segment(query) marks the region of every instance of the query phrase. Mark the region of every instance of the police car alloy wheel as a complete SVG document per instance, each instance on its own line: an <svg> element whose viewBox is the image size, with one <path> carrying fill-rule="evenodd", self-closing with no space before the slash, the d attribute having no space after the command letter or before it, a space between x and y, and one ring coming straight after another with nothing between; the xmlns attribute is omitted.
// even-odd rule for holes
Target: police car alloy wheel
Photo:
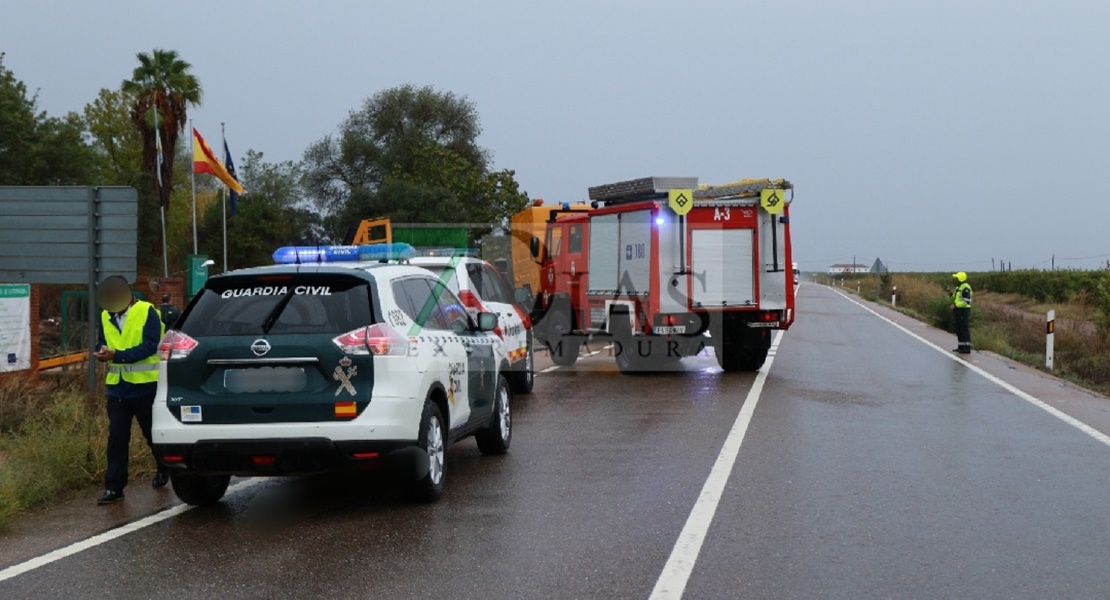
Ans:
<svg viewBox="0 0 1110 600"><path fill-rule="evenodd" d="M435 402L430 399L425 402L420 428L419 447L427 453L428 465L428 472L410 487L408 495L412 501L429 503L437 500L442 495L445 471L445 439L442 414Z"/></svg>
<svg viewBox="0 0 1110 600"><path fill-rule="evenodd" d="M443 476L444 453L442 429L438 419L432 419L429 423L428 430L426 436L426 447L429 458L429 473L432 483L441 485Z"/></svg>

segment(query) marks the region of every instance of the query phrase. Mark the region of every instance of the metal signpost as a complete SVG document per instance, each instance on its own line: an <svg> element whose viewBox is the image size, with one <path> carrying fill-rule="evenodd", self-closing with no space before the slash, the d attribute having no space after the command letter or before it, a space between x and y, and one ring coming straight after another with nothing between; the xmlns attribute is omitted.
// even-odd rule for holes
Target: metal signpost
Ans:
<svg viewBox="0 0 1110 600"><path fill-rule="evenodd" d="M98 310L95 295L97 280L108 275L120 275L133 282L136 276L138 194L135 189L127 187L44 187L0 186L0 282L39 284L83 284L88 286L88 349L94 347L97 341ZM95 362L90 353L88 375L90 393L97 387Z"/></svg>

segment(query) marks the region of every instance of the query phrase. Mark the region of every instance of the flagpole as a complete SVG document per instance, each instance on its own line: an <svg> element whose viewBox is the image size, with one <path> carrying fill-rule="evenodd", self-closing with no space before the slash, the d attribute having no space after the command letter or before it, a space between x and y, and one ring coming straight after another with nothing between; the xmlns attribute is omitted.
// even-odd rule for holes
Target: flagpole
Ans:
<svg viewBox="0 0 1110 600"><path fill-rule="evenodd" d="M198 254L197 224L196 217L196 201L195 178L195 157L193 152L190 152L191 159L190 162L191 186L192 190L192 221L193 243L193 254ZM193 128L192 119L189 120L191 134L190 145L189 145L191 151L194 146L195 142L195 129Z"/></svg>
<svg viewBox="0 0 1110 600"><path fill-rule="evenodd" d="M227 240L227 207L226 202L227 192L226 187L221 187L222 222L223 232L223 271L227 273L228 267ZM227 147L225 129L225 123L221 121L221 134L223 147L225 151L225 155L224 160L226 165L230 157L226 156Z"/></svg>
<svg viewBox="0 0 1110 600"><path fill-rule="evenodd" d="M168 269L168 258L166 234L165 206L162 204L161 199L162 192L160 190L159 197L161 216L162 237L164 272L164 278L169 278Z"/></svg>
<svg viewBox="0 0 1110 600"><path fill-rule="evenodd" d="M162 165L163 161L160 130L158 120L158 114L159 110L156 103L153 108L154 114L154 131L156 138L156 180L158 183L158 199L160 208L161 220L163 260L164 268L164 278L168 278L168 251L166 235L165 202L164 182L162 180Z"/></svg>

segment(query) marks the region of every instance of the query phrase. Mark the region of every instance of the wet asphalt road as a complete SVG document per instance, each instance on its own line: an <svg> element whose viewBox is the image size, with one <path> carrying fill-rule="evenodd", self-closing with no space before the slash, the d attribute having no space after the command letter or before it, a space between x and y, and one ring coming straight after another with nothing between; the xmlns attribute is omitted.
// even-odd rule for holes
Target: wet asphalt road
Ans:
<svg viewBox="0 0 1110 600"><path fill-rule="evenodd" d="M799 322L784 338L688 585L686 598L987 598L1110 597L1110 448L1017 397L825 288L804 284L799 295ZM622 377L604 350L573 367L540 374L533 395L516 399L513 448L505 457L481 457L471 440L449 451L447 492L435 506L413 506L367 479L328 476L294 480L270 480L229 496L220 506L196 509L0 583L0 598L93 597L136 598L409 598L413 597L648 598L756 376L722 374L711 355L684 360L676 373ZM1108 409L1103 398L1091 398L1085 406L1095 415Z"/></svg>

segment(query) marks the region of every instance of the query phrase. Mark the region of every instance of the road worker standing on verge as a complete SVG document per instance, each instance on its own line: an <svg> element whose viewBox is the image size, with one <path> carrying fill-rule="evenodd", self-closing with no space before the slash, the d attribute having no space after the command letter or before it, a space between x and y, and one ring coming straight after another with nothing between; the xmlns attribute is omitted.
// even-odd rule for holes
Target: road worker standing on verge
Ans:
<svg viewBox="0 0 1110 600"><path fill-rule="evenodd" d="M973 291L967 280L967 274L963 271L951 275L956 284L952 294L952 306L958 345L953 351L962 354L970 354L972 349L970 334L970 326L969 322Z"/></svg>
<svg viewBox="0 0 1110 600"><path fill-rule="evenodd" d="M136 419L147 442L151 443L152 408L158 384L159 368L158 346L165 331L161 316L153 304L134 299L129 283L122 276L112 276L105 279L98 288L98 302L102 308L98 349L92 354L98 361L109 363L106 381L107 410L109 422L105 492L98 500L98 504L111 504L123 499L128 476L128 461L132 418ZM160 488L166 485L168 479L163 465L159 462L157 473L152 481L153 487Z"/></svg>

